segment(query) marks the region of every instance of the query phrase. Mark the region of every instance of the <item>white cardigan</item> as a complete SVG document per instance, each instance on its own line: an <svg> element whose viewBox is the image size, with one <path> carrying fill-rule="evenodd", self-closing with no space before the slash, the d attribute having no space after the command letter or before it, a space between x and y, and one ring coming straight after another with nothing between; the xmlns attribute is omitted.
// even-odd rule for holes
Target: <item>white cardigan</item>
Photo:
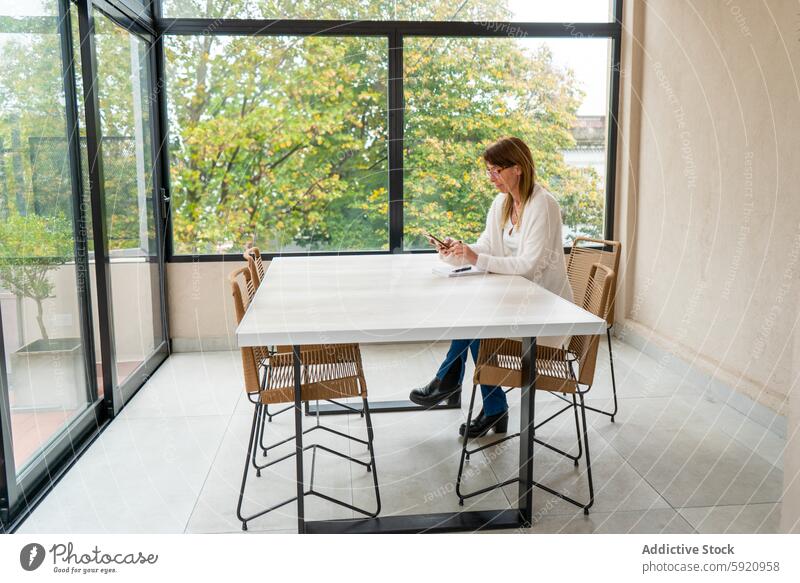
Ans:
<svg viewBox="0 0 800 583"><path fill-rule="evenodd" d="M502 232L503 208L507 194L501 193L494 200L488 212L485 229L476 243L469 247L478 254L477 267L493 273L520 275L573 303L573 295L567 276L562 237L562 223L560 207L553 195L537 183L522 212L522 222L514 227L520 230L519 249L514 257L505 257ZM461 265L467 262L453 257L446 257L440 254L441 259L453 265ZM544 344L557 346L568 339L548 339Z"/></svg>

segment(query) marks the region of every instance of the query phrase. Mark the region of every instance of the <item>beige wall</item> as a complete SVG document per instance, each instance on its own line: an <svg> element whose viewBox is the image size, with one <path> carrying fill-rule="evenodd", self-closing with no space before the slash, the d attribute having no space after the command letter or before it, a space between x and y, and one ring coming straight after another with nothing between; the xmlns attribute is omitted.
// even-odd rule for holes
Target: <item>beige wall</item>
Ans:
<svg viewBox="0 0 800 583"><path fill-rule="evenodd" d="M630 196L632 183L636 185L636 207L622 206L617 220L635 251L627 256L623 314L628 318L619 333L636 332L656 341L676 355L693 361L754 399L780 412L785 411L792 368L791 332L797 313L796 291L800 225L800 164L796 163L800 139L800 107L796 73L800 73L800 43L796 37L799 3L790 0L765 3L745 2L639 2L630 7L638 33L630 49L641 51L641 75L628 86L627 102L640 104L639 117L628 128L630 140L622 140L621 148L635 147L639 167L630 169L634 176L621 171L621 190Z"/></svg>
<svg viewBox="0 0 800 583"><path fill-rule="evenodd" d="M626 2L627 45L624 49L619 181L618 232L627 244L618 335L637 335L658 344L665 352L688 361L777 412L785 413L800 367L799 336L794 332L798 317L798 272L800 268L800 162L800 40L797 35L800 7L796 0L753 2L743 0L646 2ZM785 455L786 487L783 508L783 529L797 528L800 511L798 420L799 396L794 399L788 427L789 444Z"/></svg>
<svg viewBox="0 0 800 583"><path fill-rule="evenodd" d="M781 531L800 534L800 382L798 382L798 363L800 363L800 327L796 327L794 335L793 365L793 372L794 376L790 396L790 406L787 436L787 441L784 458L784 489L781 519Z"/></svg>
<svg viewBox="0 0 800 583"><path fill-rule="evenodd" d="M170 333L173 340L173 349L177 351L188 350L214 350L235 348L233 337L235 321L228 277L231 272L246 265L244 261L218 262L199 262L171 263L167 265L168 298Z"/></svg>

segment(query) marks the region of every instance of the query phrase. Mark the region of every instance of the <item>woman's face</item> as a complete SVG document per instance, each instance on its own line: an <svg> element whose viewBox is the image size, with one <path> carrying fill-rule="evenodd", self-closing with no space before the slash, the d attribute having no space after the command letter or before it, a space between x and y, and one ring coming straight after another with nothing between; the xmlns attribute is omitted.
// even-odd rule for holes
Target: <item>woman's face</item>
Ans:
<svg viewBox="0 0 800 583"><path fill-rule="evenodd" d="M518 186L521 173L518 166L515 165L510 167L504 168L487 163L486 168L490 180L498 191L506 193L514 191Z"/></svg>

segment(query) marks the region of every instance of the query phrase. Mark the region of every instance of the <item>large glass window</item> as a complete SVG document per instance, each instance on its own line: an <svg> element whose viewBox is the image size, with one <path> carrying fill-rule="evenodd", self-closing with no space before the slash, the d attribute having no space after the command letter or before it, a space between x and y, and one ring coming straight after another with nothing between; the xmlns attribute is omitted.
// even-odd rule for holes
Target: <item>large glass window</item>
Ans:
<svg viewBox="0 0 800 583"><path fill-rule="evenodd" d="M610 95L613 36L593 37L575 23L613 22L612 0L575 0L556 3L509 0L447 3L380 0L352 3L268 0L252 2L228 1L164 0L164 17L201 17L195 37L187 33L188 21L180 23L180 34L166 38L174 255L238 253L250 243L269 253L388 250L389 242L402 240L404 250L428 249L422 232L433 231L470 240L478 236L495 192L483 173L479 155L488 144L504 135L517 135L530 143L535 159L538 181L556 195L563 209L565 246L579 235L606 237L606 213ZM245 36L220 35L223 18L280 19L281 33L291 29L293 19L368 19L380 37L315 35L274 37L266 30ZM386 36L401 34L403 72L402 103L403 136L388 134L387 93L397 87L386 80L393 57ZM408 32L414 21L456 21L466 23L472 36L447 37L444 22L428 38ZM559 23L556 38L530 37L518 22ZM389 167L387 142L401 139L403 150L402 166ZM390 211L404 213L402 222L390 219L389 198L404 201ZM403 184L388 181L389 172L402 172Z"/></svg>
<svg viewBox="0 0 800 583"><path fill-rule="evenodd" d="M90 403L88 385L79 291L87 284L86 272L77 265L72 181L68 152L68 135L57 4L53 1L24 3L0 1L0 184L0 309L8 398L11 411L11 433L14 457L13 464L19 475Z"/></svg>
<svg viewBox="0 0 800 583"><path fill-rule="evenodd" d="M166 39L167 78L169 105L173 235L174 254L237 253L252 242L268 252L363 250L388 249L387 42L386 38L327 37L178 36Z"/></svg>
<svg viewBox="0 0 800 583"><path fill-rule="evenodd" d="M607 22L612 19L610 12L610 0L562 0L555 2L544 0L460 0L452 3L439 0L427 2L416 0L370 0L355 2L334 2L320 0L164 0L164 15L168 17L217 18L305 19L364 20L452 21L559 22Z"/></svg>
<svg viewBox="0 0 800 583"><path fill-rule="evenodd" d="M551 191L560 202L564 224L564 241L567 246L576 235L603 236L604 224L607 119L610 71L610 41L606 39L582 39L430 38L412 37L405 40L404 226L406 248L430 248L423 235L426 230L474 241L484 228L486 212L497 193L488 179L480 156L485 147L501 136L516 135L527 142L533 153L537 181Z"/></svg>

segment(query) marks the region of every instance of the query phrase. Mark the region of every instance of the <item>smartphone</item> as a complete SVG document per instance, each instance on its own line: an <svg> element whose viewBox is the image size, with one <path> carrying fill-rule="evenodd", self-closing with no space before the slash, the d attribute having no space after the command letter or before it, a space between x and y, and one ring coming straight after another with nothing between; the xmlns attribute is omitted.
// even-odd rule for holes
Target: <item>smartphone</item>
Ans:
<svg viewBox="0 0 800 583"><path fill-rule="evenodd" d="M431 239L435 241L440 245L445 248L449 248L450 244L446 243L442 240L435 236L427 232L423 233Z"/></svg>

